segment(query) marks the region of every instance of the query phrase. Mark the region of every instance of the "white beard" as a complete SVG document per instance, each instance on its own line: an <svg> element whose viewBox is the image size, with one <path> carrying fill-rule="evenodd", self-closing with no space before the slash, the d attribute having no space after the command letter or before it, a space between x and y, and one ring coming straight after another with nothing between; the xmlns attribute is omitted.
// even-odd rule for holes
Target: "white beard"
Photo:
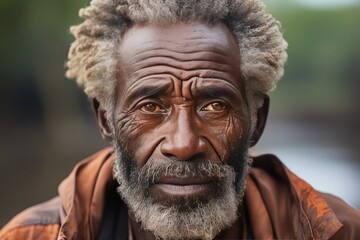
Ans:
<svg viewBox="0 0 360 240"><path fill-rule="evenodd" d="M207 163L200 163L198 168L202 173L219 179L219 188L220 194L210 198L206 203L199 202L196 207L182 210L176 205L169 207L155 201L149 193L150 185L159 174L174 175L180 175L187 171L190 171L185 162L180 162L158 163L155 161L151 164L146 163L143 167L139 168L130 166L122 155L122 149L117 142L114 147L116 156L114 164L114 176L119 184L118 191L133 215L136 221L141 223L142 228L150 231L159 239L198 239L211 240L220 232L230 227L238 218L238 210L244 194L245 188L245 181L249 168L249 161L244 164L244 168L240 180L235 184L236 172L232 166Z"/></svg>

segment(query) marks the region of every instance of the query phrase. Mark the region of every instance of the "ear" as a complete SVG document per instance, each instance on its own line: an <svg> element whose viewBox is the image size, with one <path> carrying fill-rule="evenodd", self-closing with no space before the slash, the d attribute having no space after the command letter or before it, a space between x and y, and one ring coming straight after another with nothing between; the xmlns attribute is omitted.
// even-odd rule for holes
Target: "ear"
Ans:
<svg viewBox="0 0 360 240"><path fill-rule="evenodd" d="M269 110L269 106L270 100L268 95L264 95L264 102L262 106L257 111L257 120L255 129L251 137L250 142L250 147L254 147L260 138L264 130L266 123Z"/></svg>
<svg viewBox="0 0 360 240"><path fill-rule="evenodd" d="M95 114L98 125L100 129L101 134L103 138L110 142L112 141L112 135L106 117L106 112L102 107L101 109L99 101L95 98L94 98L90 100Z"/></svg>

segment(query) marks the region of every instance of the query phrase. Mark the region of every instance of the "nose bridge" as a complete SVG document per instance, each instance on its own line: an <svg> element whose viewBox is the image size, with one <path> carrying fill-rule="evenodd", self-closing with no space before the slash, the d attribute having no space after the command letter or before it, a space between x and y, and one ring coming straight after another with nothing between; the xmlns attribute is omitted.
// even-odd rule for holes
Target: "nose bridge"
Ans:
<svg viewBox="0 0 360 240"><path fill-rule="evenodd" d="M164 155L173 156L180 160L187 160L196 155L200 153L204 153L206 149L204 141L201 137L198 130L194 120L191 114L191 108L180 108L172 121L171 128L168 135L164 141L162 145L161 150Z"/></svg>
<svg viewBox="0 0 360 240"><path fill-rule="evenodd" d="M196 140L196 129L194 129L193 122L190 115L191 115L189 109L179 109L178 116L175 121L175 126L173 138L174 144L178 145L179 147L183 145L185 147L190 147L192 142Z"/></svg>

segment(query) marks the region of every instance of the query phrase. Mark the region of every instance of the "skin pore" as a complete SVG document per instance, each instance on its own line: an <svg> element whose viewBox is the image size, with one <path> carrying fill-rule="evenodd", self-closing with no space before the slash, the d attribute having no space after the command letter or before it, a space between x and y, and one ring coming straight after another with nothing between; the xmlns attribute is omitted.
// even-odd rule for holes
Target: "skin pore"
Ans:
<svg viewBox="0 0 360 240"><path fill-rule="evenodd" d="M179 239L194 238L210 239L216 236L220 238L241 238L241 223L236 217L245 186L245 180L248 170L247 150L250 140L250 118L244 94L245 87L241 77L239 48L229 29L222 23L211 25L200 23L169 25L134 25L124 34L119 49L117 96L112 128L107 127L103 111L96 108L99 122L102 132L113 138L117 155L115 166L115 176L120 184L119 192L129 207L132 230L136 239L154 239L154 234L159 237ZM154 205L154 209L160 213L170 211L169 215L175 219L171 226L178 235L161 235L162 221L154 218L161 223L153 227L150 223L145 223L145 217L140 206ZM200 232L202 226L194 226L187 231L180 229L186 223L191 223L199 218L208 220L210 227L214 229L207 235ZM202 210L217 212L212 218L202 214ZM179 222L175 218L186 219Z"/></svg>

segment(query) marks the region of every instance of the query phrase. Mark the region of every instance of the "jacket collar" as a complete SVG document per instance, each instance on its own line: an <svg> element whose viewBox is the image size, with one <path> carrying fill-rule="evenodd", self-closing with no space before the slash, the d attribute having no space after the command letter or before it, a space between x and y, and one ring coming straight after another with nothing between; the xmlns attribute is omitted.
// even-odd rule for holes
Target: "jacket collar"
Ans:
<svg viewBox="0 0 360 240"><path fill-rule="evenodd" d="M328 239L340 229L342 225L319 192L315 191L311 186L291 172L273 155L263 155L254 158L254 163L247 180L247 187L244 202L247 226L255 239L291 238L302 239ZM59 193L63 207L61 214L61 227L59 237L66 239L95 239L101 221L106 192L114 183L112 176L112 167L114 156L112 149L106 148L77 164L72 172L59 186Z"/></svg>
<svg viewBox="0 0 360 240"><path fill-rule="evenodd" d="M252 222L254 227L253 231L256 239L272 239L276 238L281 239L330 239L342 226L342 225L331 208L319 192L315 191L308 183L298 177L282 164L278 158L272 155L264 155L254 158L254 163L248 179L245 197L245 203L248 207Z"/></svg>
<svg viewBox="0 0 360 240"><path fill-rule="evenodd" d="M112 175L112 163L114 158L112 149L107 148L78 163L70 174L60 185L58 190L63 207L62 216L61 220L62 224L59 235L65 239L95 239L100 223L103 209L105 192L113 182Z"/></svg>

